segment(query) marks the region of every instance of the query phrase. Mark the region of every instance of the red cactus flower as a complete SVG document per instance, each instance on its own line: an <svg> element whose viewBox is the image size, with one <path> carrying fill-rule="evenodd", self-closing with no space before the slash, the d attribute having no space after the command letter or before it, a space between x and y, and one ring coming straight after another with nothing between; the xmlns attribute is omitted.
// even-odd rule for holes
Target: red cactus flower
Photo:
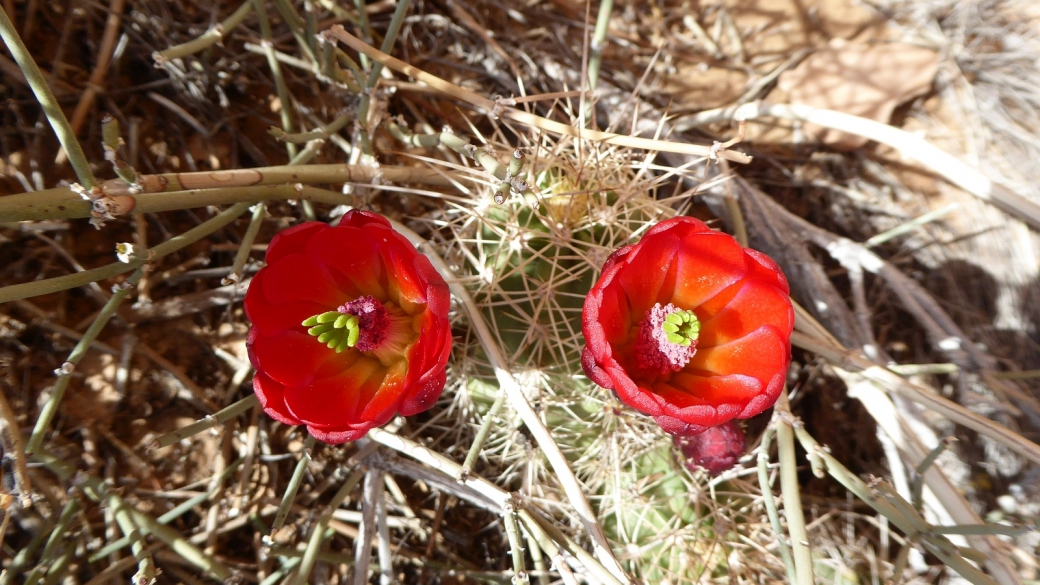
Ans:
<svg viewBox="0 0 1040 585"><path fill-rule="evenodd" d="M276 420L293 425L305 424L313 437L331 444L355 440L389 421L395 414L412 415L430 408L440 395L446 380L445 367L451 346L451 333L447 316L450 299L447 285L428 260L378 214L354 210L346 213L337 227L310 221L277 234L268 247L265 266L252 280L245 299L245 309L252 323L247 344L251 361L256 371L253 388L265 412Z"/></svg>
<svg viewBox="0 0 1040 585"><path fill-rule="evenodd" d="M682 436L693 435L736 418L749 418L772 406L781 392L790 358L790 338L794 320L786 278L774 261L757 251L742 248L731 236L710 230L702 221L680 216L657 224L637 243L617 250L607 259L599 279L586 298L583 314L583 330L587 343L581 362L588 377L599 385L615 391L624 403L652 417L666 432Z"/></svg>

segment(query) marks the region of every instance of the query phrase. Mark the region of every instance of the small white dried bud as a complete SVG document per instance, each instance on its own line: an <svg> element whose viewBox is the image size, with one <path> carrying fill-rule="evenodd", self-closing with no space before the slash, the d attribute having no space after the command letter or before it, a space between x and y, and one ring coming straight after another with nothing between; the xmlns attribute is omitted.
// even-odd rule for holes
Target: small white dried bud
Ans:
<svg viewBox="0 0 1040 585"><path fill-rule="evenodd" d="M131 243L118 243L116 247L117 258L124 263L130 263L139 247Z"/></svg>
<svg viewBox="0 0 1040 585"><path fill-rule="evenodd" d="M122 262L129 263L133 260L151 261L155 256L155 251L132 243L118 243L116 247L117 258Z"/></svg>

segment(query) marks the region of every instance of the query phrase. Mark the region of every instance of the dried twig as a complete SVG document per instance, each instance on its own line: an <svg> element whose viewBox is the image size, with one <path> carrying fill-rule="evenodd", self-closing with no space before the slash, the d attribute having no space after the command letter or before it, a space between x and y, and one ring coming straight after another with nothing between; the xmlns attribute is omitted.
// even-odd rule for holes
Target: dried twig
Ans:
<svg viewBox="0 0 1040 585"><path fill-rule="evenodd" d="M395 70L410 76L424 83L490 114L494 114L556 134L632 148L706 156L710 154L711 147L626 136L573 127L510 107L503 107L491 100L418 69L367 45L348 33L341 27L337 26L330 29L325 33ZM728 160L740 163L746 163L751 160L746 154L730 151L723 151L720 155Z"/></svg>

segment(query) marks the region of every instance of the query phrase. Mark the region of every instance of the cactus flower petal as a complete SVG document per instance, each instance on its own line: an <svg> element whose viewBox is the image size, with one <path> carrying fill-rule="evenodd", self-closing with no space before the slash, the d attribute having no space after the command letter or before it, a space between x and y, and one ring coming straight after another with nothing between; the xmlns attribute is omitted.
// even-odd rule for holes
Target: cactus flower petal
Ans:
<svg viewBox="0 0 1040 585"><path fill-rule="evenodd" d="M450 300L447 284L423 256L380 215L356 210L348 212L336 228L317 222L305 223L277 234L267 249L267 265L254 277L246 296L245 309L253 325L247 343L250 360L256 370L254 390L266 414L285 424L306 426L313 437L331 444L355 440L399 414L412 415L430 408L443 391L452 340L447 316Z"/></svg>
<svg viewBox="0 0 1040 585"><path fill-rule="evenodd" d="M749 418L769 408L781 393L790 359L790 336L795 322L786 279L776 263L759 252L742 248L731 236L710 230L701 220L678 216L655 225L639 242L616 251L605 263L600 277L585 300L582 328L587 344L582 357L583 368L592 381L615 392L624 403L654 418L665 431L678 436L692 436L737 418Z"/></svg>

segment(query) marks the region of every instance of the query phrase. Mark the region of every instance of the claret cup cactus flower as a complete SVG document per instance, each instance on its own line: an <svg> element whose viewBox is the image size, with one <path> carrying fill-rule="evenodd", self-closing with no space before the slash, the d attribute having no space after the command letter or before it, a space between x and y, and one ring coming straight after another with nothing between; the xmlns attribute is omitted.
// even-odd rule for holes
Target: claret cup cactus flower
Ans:
<svg viewBox="0 0 1040 585"><path fill-rule="evenodd" d="M333 444L360 439L372 428L387 423L395 414L412 415L430 408L442 392L446 378L445 368L452 342L447 316L450 299L447 285L428 260L378 214L355 210L346 213L337 227L311 221L281 232L271 241L266 254L267 265L253 279L244 302L252 326L248 340L249 357L256 370L253 389L268 416L290 425L304 424L315 438Z"/></svg>
<svg viewBox="0 0 1040 585"><path fill-rule="evenodd" d="M696 218L678 217L661 222L648 231L638 243L616 250L607 260L584 305L583 330L587 344L582 357L583 368L592 381L615 392L625 404L653 417L664 430L676 436L692 436L732 420L752 417L773 405L783 388L790 357L790 337L794 321L787 280L774 261L757 251L742 248L731 236L713 231Z"/></svg>

